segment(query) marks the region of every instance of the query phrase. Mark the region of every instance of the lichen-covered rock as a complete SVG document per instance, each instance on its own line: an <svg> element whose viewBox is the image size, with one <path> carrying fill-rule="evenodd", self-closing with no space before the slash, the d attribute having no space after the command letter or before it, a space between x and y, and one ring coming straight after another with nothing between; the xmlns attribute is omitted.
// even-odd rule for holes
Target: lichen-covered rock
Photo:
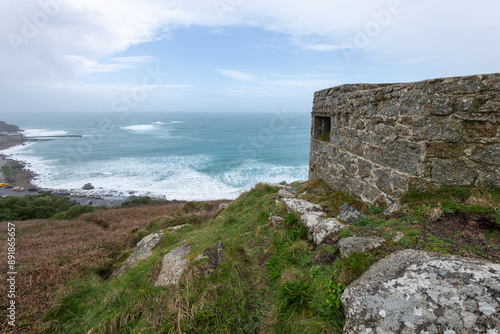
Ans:
<svg viewBox="0 0 500 334"><path fill-rule="evenodd" d="M139 261L148 259L152 255L154 247L161 241L166 234L174 232L187 225L179 225L177 226L168 228L164 230L160 230L153 233L147 236L142 239L138 243L129 257L127 258L126 263L116 270L112 275L113 278L121 274L126 270L134 266Z"/></svg>
<svg viewBox="0 0 500 334"><path fill-rule="evenodd" d="M398 231L397 231L395 236L394 236L392 240L396 243L400 241L404 238L404 234L402 232Z"/></svg>
<svg viewBox="0 0 500 334"><path fill-rule="evenodd" d="M274 215L271 214L269 220L273 223L273 227L277 227L281 222L285 221L282 217Z"/></svg>
<svg viewBox="0 0 500 334"><path fill-rule="evenodd" d="M380 238L355 237L354 237L349 237L341 239L338 243L339 249L342 257L346 258L355 253L364 253L377 248L385 242L385 240Z"/></svg>
<svg viewBox="0 0 500 334"><path fill-rule="evenodd" d="M277 194L277 198L295 198L295 195L287 191L288 190L280 189Z"/></svg>
<svg viewBox="0 0 500 334"><path fill-rule="evenodd" d="M345 334L371 333L426 333L431 334L444 333L448 334L475 333L498 333L500 328L500 265L470 260L455 256L422 252L414 250L406 250L395 253L373 265L369 270L347 288L341 298L346 313Z"/></svg>
<svg viewBox="0 0 500 334"><path fill-rule="evenodd" d="M230 203L223 203L219 204L218 208L218 212L220 212L228 208L229 204Z"/></svg>
<svg viewBox="0 0 500 334"><path fill-rule="evenodd" d="M214 269L216 268L222 263L223 259L223 254L224 244L221 240L215 246L203 254L203 256L208 258L209 262L209 269L213 270Z"/></svg>
<svg viewBox="0 0 500 334"><path fill-rule="evenodd" d="M345 227L338 219L332 218L325 218L315 213L306 213L301 216L300 220L304 226L306 226L308 233L308 238L316 244L320 244L326 241L330 243L336 243L338 240L338 235L341 229Z"/></svg>
<svg viewBox="0 0 500 334"><path fill-rule="evenodd" d="M311 203L301 199L291 198L282 198L285 203L287 207L289 212L296 212L300 214L312 213L316 212L319 215L324 215L322 207L319 205Z"/></svg>
<svg viewBox="0 0 500 334"><path fill-rule="evenodd" d="M184 245L173 249L168 253L164 257L162 263L161 270L155 284L157 287L161 286L165 287L174 285L178 285L180 278L190 262L186 257L189 255L190 249L188 245Z"/></svg>
<svg viewBox="0 0 500 334"><path fill-rule="evenodd" d="M384 211L384 216L389 217L393 215L394 213L398 212L401 208L400 204L398 203L394 203L385 210Z"/></svg>
<svg viewBox="0 0 500 334"><path fill-rule="evenodd" d="M364 217L366 217L366 215L348 205L349 204L343 204L343 205L338 215L337 214L337 219L339 219L343 221L348 224L350 224L354 223L360 219Z"/></svg>

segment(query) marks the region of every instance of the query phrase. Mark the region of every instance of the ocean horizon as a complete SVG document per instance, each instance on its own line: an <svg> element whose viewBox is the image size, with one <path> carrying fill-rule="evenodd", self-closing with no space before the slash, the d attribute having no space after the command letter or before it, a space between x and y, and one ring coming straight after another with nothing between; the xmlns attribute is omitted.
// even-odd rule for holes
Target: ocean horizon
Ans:
<svg viewBox="0 0 500 334"><path fill-rule="evenodd" d="M82 138L62 137L47 141L28 142L0 152L13 159L24 162L38 176L31 182L40 188L61 189L83 192L83 184L91 183L96 189L86 192L123 196L135 191L135 195L164 196L170 200L201 200L234 199L260 182L275 183L307 179L310 141L310 112L294 113L278 110L273 112L237 113L224 112L214 113L202 112L98 113L0 113L0 119L10 124L18 125L27 137L82 135Z"/></svg>

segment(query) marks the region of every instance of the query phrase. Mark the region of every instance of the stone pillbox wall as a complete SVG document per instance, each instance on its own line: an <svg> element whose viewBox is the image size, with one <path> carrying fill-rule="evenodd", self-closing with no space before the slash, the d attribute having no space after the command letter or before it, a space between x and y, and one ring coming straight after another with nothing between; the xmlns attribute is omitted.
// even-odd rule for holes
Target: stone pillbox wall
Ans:
<svg viewBox="0 0 500 334"><path fill-rule="evenodd" d="M346 191L368 203L384 206L394 202L410 189L422 191L444 186L480 186L488 188L500 188L500 74L472 76L429 80L415 83L393 84L354 84L344 85L316 92L313 103L309 178L319 178L335 190Z"/></svg>

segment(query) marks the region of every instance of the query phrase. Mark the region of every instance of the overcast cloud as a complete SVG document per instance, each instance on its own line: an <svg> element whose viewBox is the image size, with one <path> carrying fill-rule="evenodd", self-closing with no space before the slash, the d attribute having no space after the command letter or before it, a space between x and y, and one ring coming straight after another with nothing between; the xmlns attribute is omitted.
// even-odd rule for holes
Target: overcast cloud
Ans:
<svg viewBox="0 0 500 334"><path fill-rule="evenodd" d="M196 98L205 94L234 97L228 100L234 110L244 100L233 99L245 91L248 97L258 97L269 88L278 95L276 100L268 99L261 105L255 103L255 109L282 104L288 92L303 88L303 106L310 102L314 89L320 89L327 85L358 81L421 80L423 74L427 77L499 72L500 46L498 34L500 30L500 5L498 1L431 0L363 0L353 1L319 0L302 1L286 0L163 0L61 0L19 1L5 0L0 3L0 69L2 73L0 87L6 96L5 111L68 110L107 110L118 89L141 81L145 67L160 65L168 72L180 72L167 80L143 108L162 111L162 105L172 102L171 108L181 110L183 105L200 110L205 104L195 102ZM204 34L188 40L180 32L195 28L206 29L215 40L218 36L253 40L249 35L238 37L239 29L246 28L253 34L260 30L270 39L276 37L277 45L264 41L259 46L254 39L248 47L259 48L260 59L240 57L240 61L216 62L217 55L207 45L197 56L211 59L190 60L193 66L185 66L183 57L176 54L183 47L192 49L208 41ZM265 49L281 49L285 60L290 59L289 65L270 74ZM393 74L384 77L383 73L365 74L371 65L397 69L401 76ZM216 99L208 110L220 108L224 99ZM214 84L206 93L203 89L210 83ZM227 38L227 49L234 39ZM75 101L81 101L79 108L75 107ZM195 72L192 67L201 66Z"/></svg>

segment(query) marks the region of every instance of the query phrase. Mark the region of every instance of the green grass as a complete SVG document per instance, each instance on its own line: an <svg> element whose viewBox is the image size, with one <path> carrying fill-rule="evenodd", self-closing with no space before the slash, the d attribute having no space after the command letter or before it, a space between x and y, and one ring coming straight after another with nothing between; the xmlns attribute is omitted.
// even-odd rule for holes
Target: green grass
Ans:
<svg viewBox="0 0 500 334"><path fill-rule="evenodd" d="M296 214L286 212L286 208L274 202L278 188L260 184L250 191L243 194L213 219L206 221L202 212L209 209L206 205L193 202L174 214L153 219L145 229L133 232L140 238L154 231L183 224L190 225L164 238L155 248L153 256L117 278L104 281L96 267L69 284L59 293L60 297L46 315L47 333L71 332L102 333L255 333L262 331L270 333L342 333L345 317L340 298L348 285L359 277L376 261L393 251L408 248L417 248L451 254L453 243L465 236L452 233L441 239L425 230L430 217L437 212L453 214L465 211L500 215L498 208L469 200L478 193L471 189L451 188L423 195L415 193L407 195L404 200L404 210L390 219L384 217L382 208L367 207L344 193L332 192L321 182L311 181L303 185L295 185L299 194L314 188L325 189L325 194L318 193L306 195L306 199L322 205L330 215L336 215L344 202L363 210L369 216L340 231L341 239L352 235L385 237L387 241L380 249L364 254L354 254L344 259L338 256L337 245L315 246L308 241L308 233ZM163 255L181 244L189 244L191 264L181 279L179 287L157 288L154 283ZM215 245L219 240L225 244L223 264L209 272L206 259L194 260ZM325 249L333 256L327 264L316 265L315 257ZM463 245L462 250L479 256L486 255L481 247ZM488 233L488 247L494 250L500 233ZM270 213L283 217L284 221L274 226L269 220ZM492 203L498 203L500 193L493 193L486 198ZM405 236L397 243L391 240L399 231ZM122 254L131 253L129 249L119 250Z"/></svg>
<svg viewBox="0 0 500 334"><path fill-rule="evenodd" d="M318 135L317 139L321 141L329 141L330 139L330 132L325 132L327 133L323 133L319 135Z"/></svg>
<svg viewBox="0 0 500 334"><path fill-rule="evenodd" d="M11 174L11 169L7 166L2 166L1 169L5 177L6 178L10 178Z"/></svg>
<svg viewBox="0 0 500 334"><path fill-rule="evenodd" d="M296 214L284 214L285 222L274 229L268 220L269 214L278 210L273 198L279 189L257 184L255 189L242 195L215 218L208 222L201 222L167 236L156 246L154 254L149 260L141 262L118 278L104 281L97 273L86 273L79 279L68 284L51 310L46 315L47 333L65 332L122 333L172 333L176 332L217 333L256 333L263 329L271 332L282 333L301 333L305 331L316 333L341 333L344 320L343 308L338 302L345 286L335 290L341 274L333 269L334 265L324 266L311 276L314 256L314 246L307 241L307 231L300 223ZM194 261L184 275L178 288L156 288L153 283L163 255L180 244L188 244L191 248L190 259L194 258L216 244L220 240L224 241L224 262L213 272L206 272L206 261ZM147 230L155 229L162 226L183 223L186 214L182 211L169 220L165 217L152 220Z"/></svg>

